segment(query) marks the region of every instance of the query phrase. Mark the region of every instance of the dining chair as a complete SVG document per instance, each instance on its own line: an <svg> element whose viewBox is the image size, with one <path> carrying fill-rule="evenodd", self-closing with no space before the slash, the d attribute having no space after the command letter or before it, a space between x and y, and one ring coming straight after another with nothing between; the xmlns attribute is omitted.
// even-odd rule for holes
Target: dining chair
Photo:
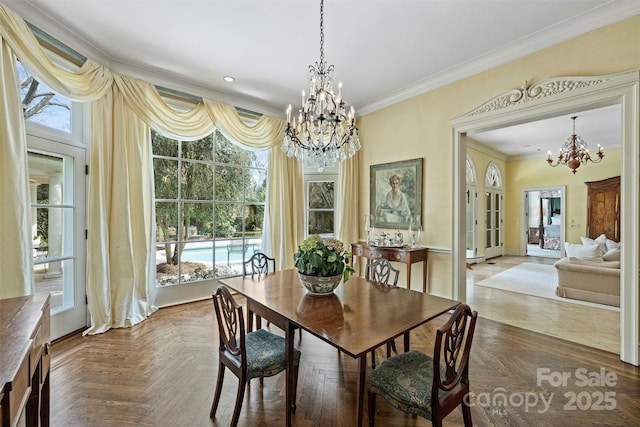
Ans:
<svg viewBox="0 0 640 427"><path fill-rule="evenodd" d="M261 252L255 252L248 260L243 263L243 275L246 276L250 274L251 276L264 274L275 271L275 258L270 257ZM253 314L250 310L248 313L248 320L249 330L252 330L253 318ZM262 327L262 320L260 316L256 316L256 328L259 329ZM267 326L269 326L271 322L267 322Z"/></svg>
<svg viewBox="0 0 640 427"><path fill-rule="evenodd" d="M251 276L269 273L275 271L275 258L270 257L261 252L255 252L248 260L243 263L243 274L246 276L250 274ZM248 320L249 330L252 330L254 312L248 311ZM262 324L262 318L256 315L256 328L261 330ZM299 329L299 336L301 340L301 329ZM271 323L267 320L267 328Z"/></svg>
<svg viewBox="0 0 640 427"><path fill-rule="evenodd" d="M387 259L383 258L379 258L367 265L365 271L365 279L376 282L394 286L397 286L399 274L399 270L395 269ZM391 356L391 351L396 351L395 338L386 342L387 358ZM372 368L376 368L376 355L375 357L376 348L371 353Z"/></svg>
<svg viewBox="0 0 640 427"><path fill-rule="evenodd" d="M251 276L258 274L262 274L275 271L275 258L272 258L261 252L255 252L249 259L243 263L243 273L245 276L251 274Z"/></svg>
<svg viewBox="0 0 640 427"><path fill-rule="evenodd" d="M380 258L366 265L365 278L364 279L396 286L399 275L399 270L395 269L387 259L383 258Z"/></svg>
<svg viewBox="0 0 640 427"><path fill-rule="evenodd" d="M376 396L381 395L395 407L404 412L431 420L433 426L442 426L442 420L460 404L465 426L472 426L470 406L468 401L469 387L469 357L478 313L465 304L460 304L445 324L437 329L433 357L416 350L396 355L383 361L379 366L368 373L368 402L370 427L375 427Z"/></svg>
<svg viewBox="0 0 640 427"><path fill-rule="evenodd" d="M215 393L209 417L214 418L220 399L226 367L238 378L238 386L237 395L231 422L232 427L237 425L246 387L251 378L262 378L276 375L286 369L286 347L284 338L271 333L263 329L246 333L245 328L242 306L236 302L228 289L223 285L219 285L217 290L212 295L219 332L219 365ZM294 348L293 361L294 370L293 403L292 411L295 412L296 393L299 364L301 352Z"/></svg>

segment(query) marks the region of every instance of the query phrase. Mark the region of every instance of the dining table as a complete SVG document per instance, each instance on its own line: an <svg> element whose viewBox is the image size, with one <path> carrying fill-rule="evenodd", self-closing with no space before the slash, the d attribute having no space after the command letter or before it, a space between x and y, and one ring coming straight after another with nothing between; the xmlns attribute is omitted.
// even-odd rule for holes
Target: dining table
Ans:
<svg viewBox="0 0 640 427"><path fill-rule="evenodd" d="M301 283L296 268L262 274L233 277L220 279L219 283L247 298L248 330L252 328L251 318L254 314L263 318L285 331L287 369L286 374L286 427L291 426L295 403L293 399L294 382L293 367L294 333L297 328L301 328L358 361L357 408L357 426L361 427L363 422L365 384L368 353L392 339L404 336L404 351L409 351L411 330L455 308L460 302L451 299L367 280L352 274L347 282L341 283L330 295L320 296L308 293Z"/></svg>

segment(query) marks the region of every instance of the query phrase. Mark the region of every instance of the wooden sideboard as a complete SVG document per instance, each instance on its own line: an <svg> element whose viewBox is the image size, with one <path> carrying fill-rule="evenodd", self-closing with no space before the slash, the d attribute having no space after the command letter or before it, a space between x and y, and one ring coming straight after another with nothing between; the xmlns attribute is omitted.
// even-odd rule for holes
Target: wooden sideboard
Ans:
<svg viewBox="0 0 640 427"><path fill-rule="evenodd" d="M428 286L427 282L428 254L428 249L424 247L418 247L414 248L408 247L386 247L372 246L364 242L359 242L355 243L351 243L352 261L352 265L354 265L355 257L359 256L367 258L367 264L372 260L383 258L392 261L406 264L407 282L407 289L411 289L411 264L418 262L423 262L423 292L427 292Z"/></svg>
<svg viewBox="0 0 640 427"><path fill-rule="evenodd" d="M0 299L0 427L11 427L19 425L34 426L48 426L50 410L50 385L49 378L50 356L50 309L49 294L28 296L4 299Z"/></svg>

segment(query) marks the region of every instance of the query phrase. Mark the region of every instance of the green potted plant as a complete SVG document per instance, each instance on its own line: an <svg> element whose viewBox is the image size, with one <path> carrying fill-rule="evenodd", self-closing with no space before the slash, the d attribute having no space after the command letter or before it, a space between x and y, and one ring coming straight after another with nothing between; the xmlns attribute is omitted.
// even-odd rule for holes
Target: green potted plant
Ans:
<svg viewBox="0 0 640 427"><path fill-rule="evenodd" d="M355 271L349 264L351 257L351 253L344 248L344 244L339 240L333 238L323 239L317 235L311 235L300 244L294 255L295 265L298 271L301 282L307 289L310 293L320 295L331 294L338 285L341 280L348 281L350 273Z"/></svg>

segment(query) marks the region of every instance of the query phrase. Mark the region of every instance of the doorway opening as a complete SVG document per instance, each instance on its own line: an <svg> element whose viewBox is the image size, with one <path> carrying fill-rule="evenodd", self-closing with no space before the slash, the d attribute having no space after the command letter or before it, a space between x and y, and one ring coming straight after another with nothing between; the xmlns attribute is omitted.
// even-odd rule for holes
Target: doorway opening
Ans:
<svg viewBox="0 0 640 427"><path fill-rule="evenodd" d="M565 231L564 210L564 190L557 188L547 188L545 189L532 189L524 191L524 203L523 207L524 217L524 233L527 237L525 248L525 255L552 258L561 258L563 252Z"/></svg>

